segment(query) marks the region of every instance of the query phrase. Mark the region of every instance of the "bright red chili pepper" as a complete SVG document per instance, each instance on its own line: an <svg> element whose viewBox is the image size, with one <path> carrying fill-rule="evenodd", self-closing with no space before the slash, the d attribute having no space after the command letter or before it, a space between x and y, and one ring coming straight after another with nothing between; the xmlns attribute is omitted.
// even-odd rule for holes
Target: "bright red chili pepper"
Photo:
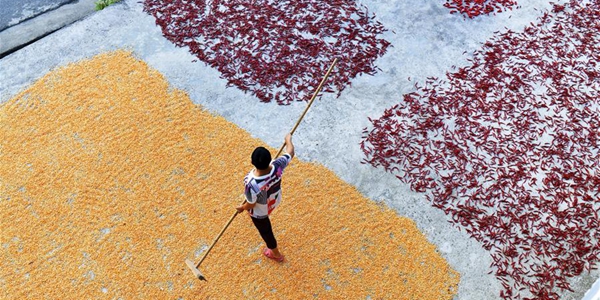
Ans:
<svg viewBox="0 0 600 300"><path fill-rule="evenodd" d="M470 66L460 68L443 79L429 77L423 85L415 83L415 91L404 95L401 102L386 110L379 119L370 119L372 125L364 130L364 139L361 144L368 163L388 170L417 191L424 191L433 205L449 215L453 223L463 228L490 251L493 258L492 269L504 287L500 296L506 299L559 299L559 291L571 291L567 278L595 268L600 261L600 246L589 237L600 235L600 221L597 203L600 192L600 146L597 141L600 125L600 101L597 75L600 71L600 24L596 21L600 12L600 0L582 5L575 1L544 13L537 24L533 24L520 33L510 31L499 33L474 54ZM464 1L453 1L458 8L469 9ZM470 10L469 14L474 15L480 12Z"/></svg>
<svg viewBox="0 0 600 300"><path fill-rule="evenodd" d="M351 0L327 1L306 0L288 1L267 0L263 1L244 1L238 0L212 1L210 6L205 0L189 1L178 0L170 1L144 0L144 10L155 17L165 36L179 47L187 47L198 59L219 70L229 84L251 93L264 102L275 101L280 104L309 100L313 90L300 87L314 87L335 56L340 60L335 71L323 90L327 92L340 92L357 76L363 74L375 75L377 69L373 62L385 53L390 44L379 37L386 29L369 14L366 8Z"/></svg>

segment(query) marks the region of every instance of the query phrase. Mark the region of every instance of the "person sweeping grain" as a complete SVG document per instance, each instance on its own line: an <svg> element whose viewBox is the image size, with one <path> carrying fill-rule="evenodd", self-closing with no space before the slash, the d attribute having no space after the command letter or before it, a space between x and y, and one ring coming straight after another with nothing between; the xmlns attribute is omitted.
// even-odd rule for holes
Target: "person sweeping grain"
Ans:
<svg viewBox="0 0 600 300"><path fill-rule="evenodd" d="M269 216L274 209L278 206L281 201L281 181L284 169L288 166L291 160L294 156L294 146L292 142L292 136L288 133L285 138L285 154L272 161L270 152L265 147L257 147L253 152L251 156L251 161L255 168L250 171L244 180L245 190L245 194L247 202L235 208L240 213L247 209L253 222L267 246L263 251L264 256L279 262L283 262L284 258L277 246L277 242L274 236Z"/></svg>

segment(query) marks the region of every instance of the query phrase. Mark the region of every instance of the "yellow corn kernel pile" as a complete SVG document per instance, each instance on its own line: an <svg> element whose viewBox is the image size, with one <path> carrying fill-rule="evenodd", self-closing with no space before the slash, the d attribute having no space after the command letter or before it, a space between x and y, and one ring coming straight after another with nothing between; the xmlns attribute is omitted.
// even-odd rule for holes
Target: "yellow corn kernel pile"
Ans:
<svg viewBox="0 0 600 300"><path fill-rule="evenodd" d="M286 262L280 264L262 257L263 243L247 215L239 215L200 268L209 281L199 282L184 264L186 258L197 261L242 200L243 178L250 168L250 152L262 142L219 116L212 115L192 103L184 92L171 89L163 76L127 52L116 51L61 68L46 75L30 87L0 107L0 299L243 299L303 299L316 298L339 299L451 299L456 292L459 276L436 251L411 220L397 216L393 211L366 198L323 166L295 159L284 175L282 204L272 215L274 230Z"/></svg>

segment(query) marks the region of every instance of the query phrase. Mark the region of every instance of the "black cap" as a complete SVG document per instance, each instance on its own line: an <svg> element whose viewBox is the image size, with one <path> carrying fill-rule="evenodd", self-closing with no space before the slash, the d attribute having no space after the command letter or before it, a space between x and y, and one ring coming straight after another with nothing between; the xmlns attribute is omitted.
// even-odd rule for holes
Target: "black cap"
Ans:
<svg viewBox="0 0 600 300"><path fill-rule="evenodd" d="M252 155L251 160L252 158L252 164L259 170L263 170L268 168L271 162L271 155L269 151L265 148L263 147L258 147L253 151Z"/></svg>

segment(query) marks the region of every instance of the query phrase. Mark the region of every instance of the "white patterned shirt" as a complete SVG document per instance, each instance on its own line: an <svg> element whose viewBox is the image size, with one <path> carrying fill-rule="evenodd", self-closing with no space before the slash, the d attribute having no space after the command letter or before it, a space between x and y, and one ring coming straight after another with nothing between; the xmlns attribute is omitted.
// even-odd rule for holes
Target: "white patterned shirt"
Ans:
<svg viewBox="0 0 600 300"><path fill-rule="evenodd" d="M281 201L281 180L283 173L283 171L288 165L293 157L286 153L275 160L271 162L272 169L268 174L258 177L254 175L254 170L250 171L244 180L246 201L251 204L257 204L249 212L253 218L267 218L273 210L278 206Z"/></svg>

